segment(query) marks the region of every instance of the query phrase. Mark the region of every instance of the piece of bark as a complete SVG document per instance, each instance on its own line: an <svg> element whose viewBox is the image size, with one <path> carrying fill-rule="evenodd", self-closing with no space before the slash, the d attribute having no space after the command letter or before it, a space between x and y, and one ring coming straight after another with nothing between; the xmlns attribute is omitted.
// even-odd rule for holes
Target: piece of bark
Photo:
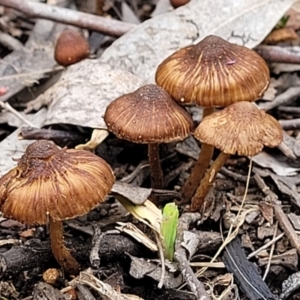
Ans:
<svg viewBox="0 0 300 300"><path fill-rule="evenodd" d="M32 269L39 266L44 266L53 261L54 262L49 241L42 241L35 239L31 239L21 246L13 246L9 251L0 254L0 273L2 276L6 276L19 273L19 272ZM125 252L134 255L139 255L141 252L142 246L134 242L130 238L120 235L104 235L102 241L99 251L99 257L105 257L108 261L125 255ZM65 240L66 247L70 249L72 255L82 264L86 263L89 259L89 255L91 248L91 239L81 240L83 239L74 238Z"/></svg>
<svg viewBox="0 0 300 300"><path fill-rule="evenodd" d="M199 242L197 248L197 252L202 253L206 253L212 251L214 251L218 249L222 243L222 240L221 235L219 232L203 231L193 230L195 231L191 231L198 236L199 240Z"/></svg>
<svg viewBox="0 0 300 300"><path fill-rule="evenodd" d="M242 248L241 241L239 238L235 238L226 246L225 251L222 257L224 263L228 271L234 274L235 280L237 281L238 285L247 297L251 300L262 300L260 299L276 300L277 298L269 289L265 282L261 278L253 264L249 262L243 249Z"/></svg>
<svg viewBox="0 0 300 300"><path fill-rule="evenodd" d="M44 282L40 282L35 286L33 296L33 300L54 300L52 299L59 300L67 300L67 299L59 290Z"/></svg>

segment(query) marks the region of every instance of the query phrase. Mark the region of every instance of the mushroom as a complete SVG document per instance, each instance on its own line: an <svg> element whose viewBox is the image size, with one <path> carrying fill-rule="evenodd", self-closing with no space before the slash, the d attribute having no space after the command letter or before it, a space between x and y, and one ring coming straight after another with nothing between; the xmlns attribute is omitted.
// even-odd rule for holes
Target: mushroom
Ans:
<svg viewBox="0 0 300 300"><path fill-rule="evenodd" d="M28 146L25 153L19 160L17 166L3 176L0 180L0 207L4 216L13 218L29 225L33 225L50 223L50 236L52 251L54 256L59 264L70 274L77 274L79 270L79 265L75 259L64 245L62 221L82 215L88 212L104 200L106 196L110 191L115 179L111 168L103 159L87 151L70 149L60 149L51 142L43 140L39 140Z"/></svg>
<svg viewBox="0 0 300 300"><path fill-rule="evenodd" d="M191 1L189 0L170 0L171 5L175 8L177 8L181 6L185 5Z"/></svg>
<svg viewBox="0 0 300 300"><path fill-rule="evenodd" d="M202 205L214 178L224 164L231 155L236 154L243 156L253 156L261 152L264 146L271 147L275 147L279 145L283 138L283 131L278 121L270 115L256 107L253 103L243 101L237 102L225 108L206 117L195 130L194 134L195 138L202 142L214 146L222 151L207 171L198 188L195 195L192 199L191 210L198 211Z"/></svg>
<svg viewBox="0 0 300 300"><path fill-rule="evenodd" d="M268 86L270 78L269 69L265 61L254 51L245 47L230 43L219 37L211 35L206 37L198 43L181 49L177 51L162 62L158 67L156 73L156 83L163 88L177 101L182 104L194 104L204 107L202 119L214 111L214 107L223 107L239 101L253 101L261 97L261 96ZM203 143L200 155L188 179L185 183L182 189L182 196L184 202L189 201L194 194L210 163L213 153L213 147Z"/></svg>
<svg viewBox="0 0 300 300"><path fill-rule="evenodd" d="M108 130L115 134L118 138L125 139L132 142L139 143L148 144L148 153L151 175L151 186L158 189L162 188L163 173L162 172L159 157L159 143L166 143L185 139L191 132L193 125L192 119L186 110L176 103L165 90L153 84L148 84L131 93L126 94L116 99L109 104L105 113L104 120L107 126Z"/></svg>
<svg viewBox="0 0 300 300"><path fill-rule="evenodd" d="M72 64L76 63L88 57L90 53L89 49L89 45L85 38L78 32L74 30L68 29L63 31L57 40L55 48L54 57L57 63L63 66L68 66Z"/></svg>

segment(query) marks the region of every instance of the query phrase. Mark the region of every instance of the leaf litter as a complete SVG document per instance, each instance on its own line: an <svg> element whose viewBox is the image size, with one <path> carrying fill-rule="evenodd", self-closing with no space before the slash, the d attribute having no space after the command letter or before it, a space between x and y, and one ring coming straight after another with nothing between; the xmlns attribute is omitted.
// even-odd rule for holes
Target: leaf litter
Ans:
<svg viewBox="0 0 300 300"><path fill-rule="evenodd" d="M215 204L221 203L219 212L213 219L212 212L218 207L210 208L210 213L190 215L183 212L189 207L181 206L180 228L175 247L175 263L166 262L165 286L162 290L155 287L161 279L161 262L153 252L153 246L156 240L153 229L159 232L161 211L147 200L152 191L147 181L148 173L140 173L146 166L135 172L135 168L146 156L145 147L133 145L110 136L106 137L95 133L91 143L80 147L93 149L111 163L119 180L133 172L135 178L141 176L142 186L118 184L107 202L89 214L76 220L76 229L68 228L74 252L82 253L75 240L82 239L85 233L95 234L97 221L105 223L105 218L112 220L109 227L134 223L141 248L144 238L152 250L132 251L120 234L108 231L106 239L120 239L125 244L123 251L130 260L130 267L136 270L130 272L132 278L137 278L132 287L122 290L116 282L114 291L103 279L119 272L117 265L108 267L103 277L99 270L85 271L65 288L59 283L54 289L40 282L35 288L32 296L14 287L24 281L35 283L36 275L54 263L50 260L45 264L37 265L32 261L21 270L9 263L10 253L22 253L25 262L38 244L30 243L31 237L22 236L22 245L2 244L0 256L4 264L0 266L1 296L16 299L54 299L64 299L72 286L83 298L104 296L109 299L160 299L196 299L233 299L244 294L250 299L281 299L297 299L297 273L279 260L291 260L291 265L298 265L298 255L291 255L293 249L300 250L299 236L288 217L291 212L298 217L299 204L298 191L300 166L296 157L286 153L293 153L299 128L286 131L293 143L286 143L277 150L263 153L253 158L255 165L250 181L248 193L246 188L247 160L234 157L230 159L214 185L213 197L220 199ZM83 135L85 143L89 141L94 129L107 130L102 118L108 103L124 93L131 92L145 83L153 82L157 65L166 57L177 49L198 41L208 34L218 35L232 42L253 48L259 45L291 6L293 1L248 1L231 3L225 6L222 1L192 1L185 6L173 11L166 1L159 1L161 7L158 16L143 22L134 29L117 39L96 58L84 60L63 71L56 69L52 54L57 34L66 26L49 21L37 20L23 49L3 55L3 63L0 67L1 82L8 90L0 99L4 102L8 101L20 111L26 109L27 114L21 114L37 129L55 129L63 146L67 144L63 132L74 131ZM297 106L298 97L293 94L281 96L290 86L291 76L297 76L293 83L296 89L299 81L297 73L289 74L287 70L271 64L271 71L277 72L277 85L271 85L271 94L257 104L270 109L277 118L294 120L294 113L286 114L280 107ZM31 142L25 139L21 140L23 128L15 122L16 131L4 127L0 147L2 155L0 166L1 175L12 168ZM178 167L198 156L199 145L184 141L175 151L169 146L165 146L165 173L170 174ZM118 11L123 12L123 19L137 24L142 16L136 12L147 11L145 1L138 1L138 8L130 2L119 6L117 0L106 12L116 17ZM222 220L236 229L221 226L227 236L223 245L217 249L208 247L214 240L208 240L204 247L200 247L201 240L193 235L209 229L211 236L220 232L218 221ZM242 231L247 233L255 249L268 245L265 262L257 254L250 258L243 255L243 245L237 242ZM182 171L166 187L176 193L190 171L178 168ZM19 236L13 228L4 230L2 224L7 219L1 218L1 239L5 241ZM261 234L261 230L268 227L274 218L280 224L273 236ZM152 278L152 292L146 296L145 292L138 293L134 286L144 289L148 277ZM10 272L3 266L15 267L20 278L12 281L5 278ZM253 262L258 262L267 277L265 286L257 270L252 270ZM42 227L37 229L35 238L42 242L46 242ZM218 263L225 262L226 269L222 271L215 270L212 256ZM133 217L112 201L118 197ZM259 284L250 292L244 284L252 280ZM278 244L285 238L287 246L282 253ZM49 245L43 243L41 253L49 253ZM237 257L223 257L232 248ZM29 273L29 279L24 279L21 275L31 271L38 266L37 271ZM184 283L188 283L189 289L174 290ZM149 268L157 275L151 275L145 266L150 258ZM49 84L52 74L56 73L56 83ZM247 223L245 218L254 212L256 216ZM201 120L201 110L196 110L195 119ZM274 211L274 215L265 207L260 204L270 205ZM245 193L245 198L239 199L239 189ZM127 259L116 256L119 265ZM199 271L196 263L208 265ZM184 277L173 277L179 269ZM238 270L237 274L229 265L233 263ZM164 191L165 199L174 200ZM81 143L74 138L73 147ZM113 248L117 243L113 241L108 249ZM242 267L250 263L248 271ZM42 47L42 59L38 54ZM246 272L251 275L245 280ZM202 274L199 280L194 276ZM105 244L100 251L105 252ZM4 108L0 114L7 113ZM259 229L261 238L257 239ZM8 123L7 117L2 124ZM43 291L42 298L37 297ZM152 9L156 6L151 1Z"/></svg>

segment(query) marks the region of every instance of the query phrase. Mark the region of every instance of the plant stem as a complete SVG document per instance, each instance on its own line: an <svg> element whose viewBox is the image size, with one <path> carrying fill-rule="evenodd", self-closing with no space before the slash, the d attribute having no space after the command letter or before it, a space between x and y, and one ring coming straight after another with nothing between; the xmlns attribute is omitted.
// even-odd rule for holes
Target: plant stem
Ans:
<svg viewBox="0 0 300 300"><path fill-rule="evenodd" d="M222 152L221 152L217 158L213 163L209 169L208 169L197 190L195 195L192 199L191 206L191 211L199 211L201 208L204 202L204 200L213 182L216 175L221 168L225 163L230 156L230 154L226 154Z"/></svg>
<svg viewBox="0 0 300 300"><path fill-rule="evenodd" d="M79 272L79 265L75 259L71 254L69 250L65 247L64 243L63 230L63 226L61 221L54 221L50 216L50 234L51 246L53 254L55 258L59 264L68 274L73 275L77 275Z"/></svg>
<svg viewBox="0 0 300 300"><path fill-rule="evenodd" d="M148 154L150 167L151 177L151 188L156 189L162 189L163 185L163 173L161 167L159 155L159 144L157 143L150 143L152 144L148 144Z"/></svg>
<svg viewBox="0 0 300 300"><path fill-rule="evenodd" d="M185 183L182 188L181 195L182 193L182 203L188 203L195 193L207 169L208 168L213 155L214 147L210 145L203 143L202 145L200 154L194 168L193 168L189 177ZM203 114L202 119L207 116L214 112L214 108L207 107L209 108L203 108Z"/></svg>

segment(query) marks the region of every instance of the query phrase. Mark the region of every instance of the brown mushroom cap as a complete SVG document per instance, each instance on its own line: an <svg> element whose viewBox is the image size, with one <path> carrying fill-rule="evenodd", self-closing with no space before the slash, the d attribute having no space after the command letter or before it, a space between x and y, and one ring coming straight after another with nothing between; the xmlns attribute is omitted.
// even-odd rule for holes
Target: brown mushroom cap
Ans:
<svg viewBox="0 0 300 300"><path fill-rule="evenodd" d="M191 1L189 0L170 0L171 5L175 8L177 8L186 4Z"/></svg>
<svg viewBox="0 0 300 300"><path fill-rule="evenodd" d="M194 135L197 139L204 143L212 145L227 154L236 154L244 156L252 156L261 152L264 146L275 147L279 145L283 138L283 132L281 127L277 120L265 112L257 108L254 104L247 102L237 102L227 107L204 118L200 124L196 129Z"/></svg>
<svg viewBox="0 0 300 300"><path fill-rule="evenodd" d="M219 37L210 35L205 38L197 44L180 49L163 61L158 67L156 74L156 83L170 93L171 96L177 101L186 104L194 104L205 107L220 106L226 106L239 101L253 101L259 98L268 87L270 78L269 69L265 61L254 51L245 47L230 43Z"/></svg>
<svg viewBox="0 0 300 300"><path fill-rule="evenodd" d="M66 29L68 30L63 31L57 40L55 48L54 57L57 63L63 66L68 66L72 64L76 63L88 57L89 55L89 44L80 33L74 30Z"/></svg>
<svg viewBox="0 0 300 300"><path fill-rule="evenodd" d="M176 103L169 95L166 91L154 84L149 84L140 88L132 93L126 94L116 99L109 104L105 113L104 119L109 131L113 132L117 137L138 143L161 143L182 140L188 136L193 126L193 122L191 117L186 110Z"/></svg>
<svg viewBox="0 0 300 300"><path fill-rule="evenodd" d="M66 149L59 149L51 141L39 140L28 146L26 152L20 159L17 166L0 179L0 199L1 209L5 216L10 217L30 225L47 223L47 214L55 221L58 221L76 217L84 214L88 212L105 199L105 196L109 193L114 181L114 176L110 167L104 160L90 152L82 150Z"/></svg>

